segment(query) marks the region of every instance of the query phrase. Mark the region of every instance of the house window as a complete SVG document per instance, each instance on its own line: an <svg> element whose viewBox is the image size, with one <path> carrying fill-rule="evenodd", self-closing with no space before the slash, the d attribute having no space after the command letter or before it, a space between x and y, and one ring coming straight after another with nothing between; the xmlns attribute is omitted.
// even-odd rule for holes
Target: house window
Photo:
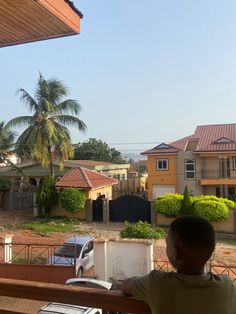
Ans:
<svg viewBox="0 0 236 314"><path fill-rule="evenodd" d="M168 159L157 159L157 170L168 170Z"/></svg>
<svg viewBox="0 0 236 314"><path fill-rule="evenodd" d="M233 160L233 169L236 170L236 157L234 157Z"/></svg>
<svg viewBox="0 0 236 314"><path fill-rule="evenodd" d="M186 178L189 179L195 179L195 161L193 160L186 160L185 163L185 170Z"/></svg>

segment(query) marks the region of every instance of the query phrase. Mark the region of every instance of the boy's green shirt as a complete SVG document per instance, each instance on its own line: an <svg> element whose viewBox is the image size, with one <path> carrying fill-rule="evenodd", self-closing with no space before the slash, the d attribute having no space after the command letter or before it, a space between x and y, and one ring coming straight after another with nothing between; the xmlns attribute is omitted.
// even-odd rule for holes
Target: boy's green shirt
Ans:
<svg viewBox="0 0 236 314"><path fill-rule="evenodd" d="M138 299L147 302L150 306L153 314L236 314L236 287L230 278L224 275L215 275L211 273L193 276L179 274L172 272L165 272L154 270L144 277L138 277L132 278L131 284L133 296Z"/></svg>

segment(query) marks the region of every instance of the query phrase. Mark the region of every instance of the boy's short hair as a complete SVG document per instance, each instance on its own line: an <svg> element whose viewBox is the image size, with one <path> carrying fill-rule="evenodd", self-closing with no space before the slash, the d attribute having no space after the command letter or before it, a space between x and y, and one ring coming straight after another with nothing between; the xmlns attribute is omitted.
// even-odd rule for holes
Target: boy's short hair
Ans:
<svg viewBox="0 0 236 314"><path fill-rule="evenodd" d="M190 216L183 216L179 217L173 221L170 225L170 230L171 234L175 237L176 236L180 239L183 246L189 248L203 248L207 250L212 253L215 247L215 233L213 228L211 224L205 219L201 217L188 215Z"/></svg>

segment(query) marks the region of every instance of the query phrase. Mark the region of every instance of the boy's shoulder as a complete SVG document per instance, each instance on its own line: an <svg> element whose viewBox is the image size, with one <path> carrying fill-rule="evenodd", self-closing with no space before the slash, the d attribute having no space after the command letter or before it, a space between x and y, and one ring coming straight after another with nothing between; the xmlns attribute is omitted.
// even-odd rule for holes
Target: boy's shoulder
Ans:
<svg viewBox="0 0 236 314"><path fill-rule="evenodd" d="M210 272L199 275L189 275L181 274L171 271L173 272L167 272L160 270L153 270L149 273L150 279L156 281L156 280L167 281L174 281L196 285L205 283L207 285L223 285L230 286L235 285L229 276L222 274L217 275Z"/></svg>

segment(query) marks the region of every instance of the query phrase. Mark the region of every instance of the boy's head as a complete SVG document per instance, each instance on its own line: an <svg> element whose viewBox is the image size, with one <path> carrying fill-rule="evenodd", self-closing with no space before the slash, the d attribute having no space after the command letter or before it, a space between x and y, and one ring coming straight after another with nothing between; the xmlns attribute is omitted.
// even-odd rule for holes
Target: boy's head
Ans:
<svg viewBox="0 0 236 314"><path fill-rule="evenodd" d="M207 261L211 256L214 250L215 246L215 235L214 230L211 224L206 220L200 217L194 216L181 216L173 221L170 225L166 241L167 245L166 251L169 259L173 266L182 272L191 273L196 273L201 272L204 266Z"/></svg>

